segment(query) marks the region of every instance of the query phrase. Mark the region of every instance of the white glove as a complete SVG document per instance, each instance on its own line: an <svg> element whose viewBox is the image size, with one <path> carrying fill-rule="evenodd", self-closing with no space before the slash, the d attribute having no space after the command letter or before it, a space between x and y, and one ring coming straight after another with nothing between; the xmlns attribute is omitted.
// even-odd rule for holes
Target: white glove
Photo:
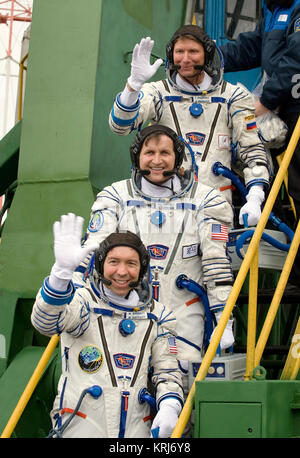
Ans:
<svg viewBox="0 0 300 458"><path fill-rule="evenodd" d="M221 350L224 350L232 346L234 342L233 327L233 319L228 319L227 323L220 341L220 346ZM215 316L218 324L220 320L222 313L223 312L218 312L214 314L216 315ZM211 335L210 340L211 340L215 331L215 329L214 329Z"/></svg>
<svg viewBox="0 0 300 458"><path fill-rule="evenodd" d="M261 205L263 202L265 197L262 185L253 185L250 189L246 197L247 202L241 209L239 215L239 223L244 226L243 215L248 215L248 226L255 226L258 222L260 218L261 214Z"/></svg>
<svg viewBox="0 0 300 458"><path fill-rule="evenodd" d="M142 39L139 44L136 44L133 50L132 60L131 65L131 74L128 79L128 83L130 87L136 91L140 90L143 84L155 74L163 61L162 59L157 59L151 66L150 61L150 57L154 42L150 37Z"/></svg>
<svg viewBox="0 0 300 458"><path fill-rule="evenodd" d="M159 410L154 419L151 428L151 437L167 438L170 437L175 427L182 408L180 402L176 399L171 397L161 401L160 405ZM156 435L154 430L158 430L158 435Z"/></svg>
<svg viewBox="0 0 300 458"><path fill-rule="evenodd" d="M84 221L82 217L70 213L67 215L61 215L61 221L56 221L53 226L55 263L52 268L49 280L50 286L59 290L65 290L64 286L67 286L72 277L74 270L86 257L90 252L98 248L99 244L95 242L83 247L81 245L81 240L83 224Z"/></svg>

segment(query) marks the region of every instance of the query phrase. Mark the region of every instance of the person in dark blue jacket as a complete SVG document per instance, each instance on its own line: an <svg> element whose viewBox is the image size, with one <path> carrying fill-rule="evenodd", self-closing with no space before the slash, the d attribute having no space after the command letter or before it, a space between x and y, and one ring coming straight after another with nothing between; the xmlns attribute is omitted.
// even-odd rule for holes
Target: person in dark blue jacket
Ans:
<svg viewBox="0 0 300 458"><path fill-rule="evenodd" d="M255 105L257 117L271 111L278 110L278 114L288 127L286 143L282 148L270 151L272 155L281 154L287 146L300 114L300 0L265 0L264 15L254 31L240 34L235 42L230 42L220 48L224 57L224 71L229 72L246 70L262 66L263 73L262 77L263 85L261 94ZM296 221L299 221L300 209L300 141L298 141L288 172L288 189L296 207ZM300 279L300 254L298 253L288 282L299 289Z"/></svg>

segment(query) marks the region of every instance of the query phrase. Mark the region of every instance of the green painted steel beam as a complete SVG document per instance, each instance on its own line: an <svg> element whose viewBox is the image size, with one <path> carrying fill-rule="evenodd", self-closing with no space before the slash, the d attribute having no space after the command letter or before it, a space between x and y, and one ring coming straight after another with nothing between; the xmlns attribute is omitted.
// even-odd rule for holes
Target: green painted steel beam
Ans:
<svg viewBox="0 0 300 458"><path fill-rule="evenodd" d="M18 353L4 374L0 379L0 403L1 407L0 424L0 431L2 432L15 409L18 401L24 391L31 376L43 353L43 347L26 346ZM56 393L56 387L51 383L53 380L53 367L59 351L55 351L51 357L49 362L47 368L52 368L50 373L51 377L48 376L42 377L40 384L26 407L22 416L16 426L15 430L11 437L46 437L51 427L49 412L52 407L53 399Z"/></svg>
<svg viewBox="0 0 300 458"><path fill-rule="evenodd" d="M19 154L21 131L21 126L22 122L20 121L1 139L0 144L0 195L4 195L7 189L17 178L18 168Z"/></svg>

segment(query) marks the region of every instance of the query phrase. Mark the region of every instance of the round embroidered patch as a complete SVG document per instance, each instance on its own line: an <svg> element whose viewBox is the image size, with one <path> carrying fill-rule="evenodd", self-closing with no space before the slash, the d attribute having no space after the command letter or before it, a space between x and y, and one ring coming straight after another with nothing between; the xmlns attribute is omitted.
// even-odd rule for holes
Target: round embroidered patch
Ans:
<svg viewBox="0 0 300 458"><path fill-rule="evenodd" d="M100 349L94 346L85 346L80 352L78 356L78 362L80 367L84 372L89 373L93 373L99 370L103 362L103 355Z"/></svg>
<svg viewBox="0 0 300 458"><path fill-rule="evenodd" d="M104 222L104 219L102 211L98 210L93 215L90 221L89 226L88 228L90 232L95 232L99 231L102 227Z"/></svg>

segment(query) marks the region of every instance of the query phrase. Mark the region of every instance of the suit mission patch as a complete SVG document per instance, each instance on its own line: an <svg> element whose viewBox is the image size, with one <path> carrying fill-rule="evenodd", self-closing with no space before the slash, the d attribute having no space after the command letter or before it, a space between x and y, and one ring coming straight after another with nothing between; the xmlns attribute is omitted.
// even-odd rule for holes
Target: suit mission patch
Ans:
<svg viewBox="0 0 300 458"><path fill-rule="evenodd" d="M186 138L189 144L196 145L203 145L205 140L206 135L198 132L189 132L187 133L186 134Z"/></svg>
<svg viewBox="0 0 300 458"><path fill-rule="evenodd" d="M155 244L156 245L151 245L147 246L147 249L150 255L150 258L153 259L160 260L164 260L166 257L169 249L168 247L163 245Z"/></svg>
<svg viewBox="0 0 300 458"><path fill-rule="evenodd" d="M89 373L93 373L99 370L103 362L103 355L101 351L98 347L92 346L85 346L79 353L78 358L78 362L80 367L84 372Z"/></svg>
<svg viewBox="0 0 300 458"><path fill-rule="evenodd" d="M98 210L93 214L89 224L88 228L90 232L95 232L99 231L102 227L104 222L104 219L102 211Z"/></svg>
<svg viewBox="0 0 300 458"><path fill-rule="evenodd" d="M117 368L126 369L130 369L133 367L135 359L135 356L133 355L128 354L124 353L118 353L113 355L114 361Z"/></svg>

